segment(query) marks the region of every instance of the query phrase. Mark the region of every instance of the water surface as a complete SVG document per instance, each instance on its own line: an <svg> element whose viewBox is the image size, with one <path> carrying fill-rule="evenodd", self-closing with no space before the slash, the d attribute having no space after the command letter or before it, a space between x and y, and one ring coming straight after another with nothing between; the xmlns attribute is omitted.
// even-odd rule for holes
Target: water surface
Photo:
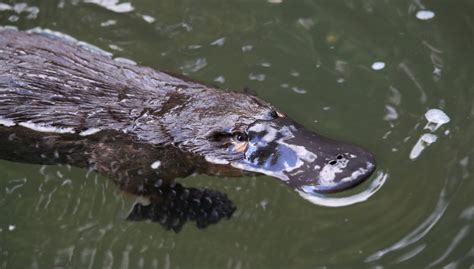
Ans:
<svg viewBox="0 0 474 269"><path fill-rule="evenodd" d="M201 176L180 180L184 185L205 187L225 192L238 208L233 217L200 231L190 222L177 234L153 223L124 221L132 201L122 195L108 179L83 170L66 166L40 166L0 161L0 268L401 268L474 268L474 182L473 178L474 88L474 4L470 0L396 1L302 1L285 0L253 1L158 1L146 0L127 2L115 0L33 1L0 1L0 25L13 25L23 30L40 27L62 32L111 52L116 56L132 59L141 65L184 74L196 79L239 91L247 90L268 101L305 126L328 136L362 145L374 152L379 167L372 180L339 196L349 197L367 190L377 175L386 178L380 189L365 201L342 207L328 207L311 204L283 184L268 177L229 179ZM436 128L425 116L430 109L439 109L450 119Z"/></svg>

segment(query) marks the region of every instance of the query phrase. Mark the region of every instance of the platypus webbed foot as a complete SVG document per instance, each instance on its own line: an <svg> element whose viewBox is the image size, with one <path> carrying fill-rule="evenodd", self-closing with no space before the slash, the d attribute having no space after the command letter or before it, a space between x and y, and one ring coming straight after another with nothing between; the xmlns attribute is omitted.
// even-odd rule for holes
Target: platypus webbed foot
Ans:
<svg viewBox="0 0 474 269"><path fill-rule="evenodd" d="M137 221L151 220L153 222L157 222L166 229L171 229L178 233L187 221L192 221L196 222L196 226L201 229L218 222L223 218L230 218L236 208L231 200L223 193L217 191L206 189L188 188L176 183L174 186L165 186L161 187L156 195L150 197L151 204L147 205L136 203L126 220Z"/></svg>

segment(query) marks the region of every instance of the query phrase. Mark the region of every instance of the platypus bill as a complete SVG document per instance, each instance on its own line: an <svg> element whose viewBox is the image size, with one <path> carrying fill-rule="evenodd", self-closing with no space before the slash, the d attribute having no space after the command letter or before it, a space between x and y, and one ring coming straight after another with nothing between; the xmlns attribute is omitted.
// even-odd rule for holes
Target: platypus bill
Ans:
<svg viewBox="0 0 474 269"><path fill-rule="evenodd" d="M354 186L366 179L376 169L372 153L358 146L333 140L307 130L259 98L245 94L221 91L213 87L127 62L115 60L108 54L97 51L71 39L59 38L55 35L36 34L3 29L0 34L0 158L11 161L41 164L68 164L94 170L109 177L124 191L139 195L152 195L158 189L168 185L176 178L198 173L226 176L239 176L246 172L269 175L306 194L338 192Z"/></svg>

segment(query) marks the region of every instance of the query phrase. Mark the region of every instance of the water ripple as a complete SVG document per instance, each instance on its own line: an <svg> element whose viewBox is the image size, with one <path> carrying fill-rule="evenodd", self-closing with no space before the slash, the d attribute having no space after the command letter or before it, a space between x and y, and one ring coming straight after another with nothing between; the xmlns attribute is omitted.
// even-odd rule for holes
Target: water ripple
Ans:
<svg viewBox="0 0 474 269"><path fill-rule="evenodd" d="M436 206L434 210L428 218L423 222L415 229L396 243L389 247L378 251L372 254L365 259L366 262L372 262L378 260L387 254L398 250L403 249L419 241L429 233L436 224L441 218L445 212L448 206L445 195L446 190L443 189L440 195Z"/></svg>

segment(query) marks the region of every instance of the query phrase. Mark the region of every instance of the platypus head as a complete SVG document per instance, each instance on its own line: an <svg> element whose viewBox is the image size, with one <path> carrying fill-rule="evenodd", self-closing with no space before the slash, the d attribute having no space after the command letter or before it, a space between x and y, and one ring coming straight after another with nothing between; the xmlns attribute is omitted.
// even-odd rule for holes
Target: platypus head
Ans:
<svg viewBox="0 0 474 269"><path fill-rule="evenodd" d="M258 172L281 179L291 186L305 192L327 193L340 191L351 187L361 182L373 172L375 164L372 154L358 146L330 139L309 131L287 117L282 117L267 121L257 121L249 126L242 134L237 134L235 139L242 142L236 144L233 150L239 150L243 147L241 159L230 161L231 166L244 170Z"/></svg>
<svg viewBox="0 0 474 269"><path fill-rule="evenodd" d="M338 192L356 185L368 177L375 170L375 162L371 153L359 146L330 139L310 131L281 113L267 103L253 96L229 92L221 92L214 94L207 92L202 98L189 100L186 105L163 119L168 122L164 126L173 126L168 131L173 135L176 144L182 149L203 157L209 165L208 169L201 169L201 172L210 174L233 175L239 170L264 174L281 180L290 186L306 193L323 193Z"/></svg>

